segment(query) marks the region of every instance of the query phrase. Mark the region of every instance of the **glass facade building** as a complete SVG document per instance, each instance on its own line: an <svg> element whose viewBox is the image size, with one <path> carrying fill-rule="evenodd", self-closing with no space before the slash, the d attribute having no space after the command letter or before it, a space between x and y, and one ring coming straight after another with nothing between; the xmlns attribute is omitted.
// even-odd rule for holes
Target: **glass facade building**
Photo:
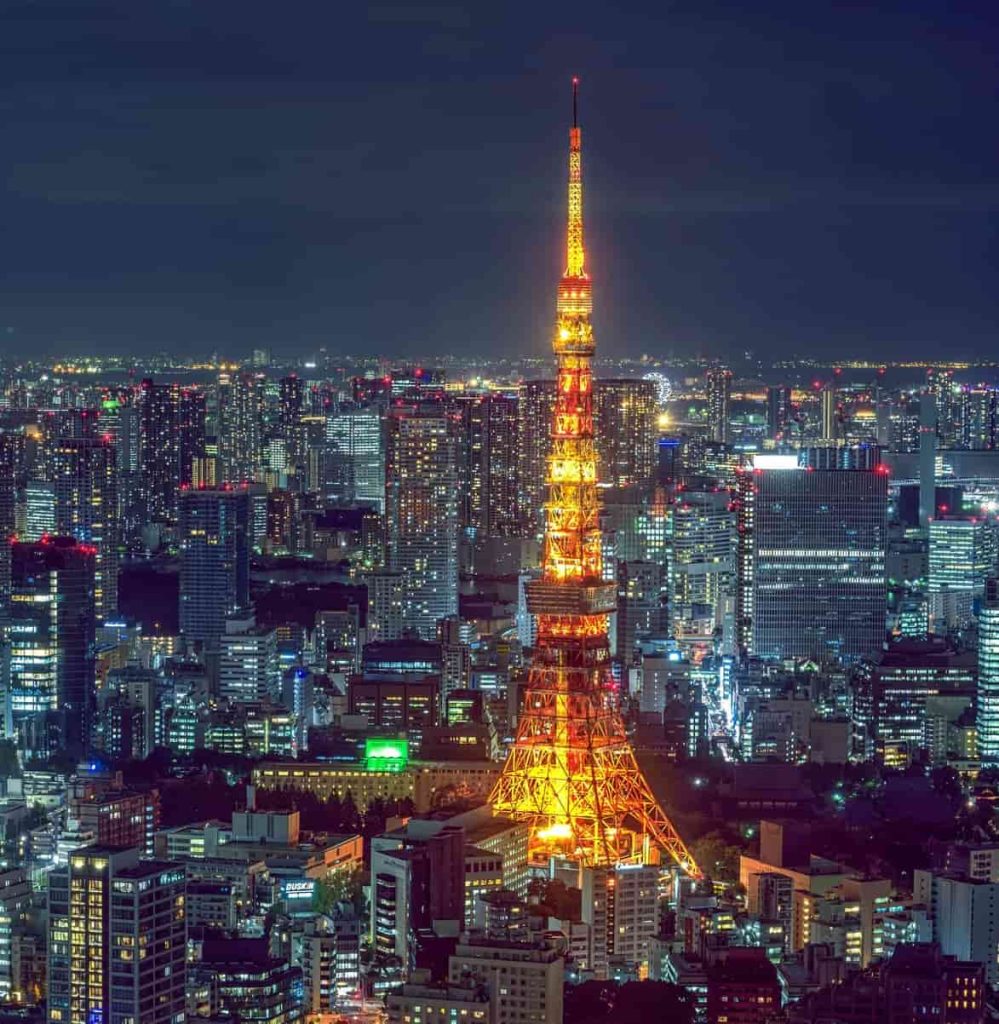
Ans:
<svg viewBox="0 0 999 1024"><path fill-rule="evenodd" d="M979 756L984 763L999 763L999 579L994 578L987 579L984 598L980 609L978 623L977 739Z"/></svg>
<svg viewBox="0 0 999 1024"><path fill-rule="evenodd" d="M854 660L878 652L885 638L886 586L885 568L888 474L880 464L872 469L815 469L799 464L797 456L758 456L753 470L740 473L738 509L738 572L737 619L740 647L755 656L770 659Z"/></svg>

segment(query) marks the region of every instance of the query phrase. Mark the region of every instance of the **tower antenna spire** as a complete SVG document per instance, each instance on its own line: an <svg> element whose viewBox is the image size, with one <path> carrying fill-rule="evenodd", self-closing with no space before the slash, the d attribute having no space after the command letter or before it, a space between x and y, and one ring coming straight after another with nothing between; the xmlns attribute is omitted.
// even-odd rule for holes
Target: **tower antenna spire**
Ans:
<svg viewBox="0 0 999 1024"><path fill-rule="evenodd" d="M577 75L572 78L573 115L573 128L578 128L578 95L579 79Z"/></svg>

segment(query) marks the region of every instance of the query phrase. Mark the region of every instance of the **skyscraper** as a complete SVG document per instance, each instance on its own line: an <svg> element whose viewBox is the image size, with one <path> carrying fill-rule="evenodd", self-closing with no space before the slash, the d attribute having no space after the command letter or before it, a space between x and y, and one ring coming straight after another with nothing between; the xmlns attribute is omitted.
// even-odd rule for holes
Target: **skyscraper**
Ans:
<svg viewBox="0 0 999 1024"><path fill-rule="evenodd" d="M521 530L521 513L519 499L519 401L516 394L494 393L464 393L452 399L451 404L458 419L460 434L458 469L461 505L461 525L472 528L487 536L516 536Z"/></svg>
<svg viewBox="0 0 999 1024"><path fill-rule="evenodd" d="M732 371L723 366L716 365L709 368L706 374L707 416L710 438L717 443L728 443L730 436L730 416Z"/></svg>
<svg viewBox="0 0 999 1024"><path fill-rule="evenodd" d="M326 467L323 491L329 499L339 504L370 503L380 512L384 511L385 495L385 441L381 410L376 406L341 408L326 417Z"/></svg>
<svg viewBox="0 0 999 1024"><path fill-rule="evenodd" d="M872 469L816 469L800 463L798 456L756 456L754 468L740 473L738 508L738 568L737 623L739 644L749 653L764 658L812 658L824 661L839 659L854 660L880 650L884 638L886 614L885 560L887 517L887 467L879 465Z"/></svg>
<svg viewBox="0 0 999 1024"><path fill-rule="evenodd" d="M190 388L175 389L175 399L177 410L177 444L178 460L177 479L180 486L192 484L195 466L198 460L204 458L206 451L206 397L203 392Z"/></svg>
<svg viewBox="0 0 999 1024"><path fill-rule="evenodd" d="M697 606L711 609L716 625L720 625L725 599L734 591L735 561L735 517L731 508L729 492L719 489L710 490L684 490L678 493L673 509L672 570L672 614L675 621L679 616L690 615Z"/></svg>
<svg viewBox="0 0 999 1024"><path fill-rule="evenodd" d="M613 486L639 485L646 487L652 483L656 467L659 411L655 382L651 380L600 378L594 382L594 410L598 464L598 478L600 483Z"/></svg>
<svg viewBox="0 0 999 1024"><path fill-rule="evenodd" d="M820 399L821 431L820 436L822 441L828 444L834 443L839 435L839 426L836 387L832 384L828 384L821 390Z"/></svg>
<svg viewBox="0 0 999 1024"><path fill-rule="evenodd" d="M46 537L35 543L14 543L11 550L10 641L10 679L5 716L8 728L16 729L33 717L61 711L66 716L65 748L78 751L89 732L95 682L94 644L95 640L95 549L68 537Z"/></svg>
<svg viewBox="0 0 999 1024"><path fill-rule="evenodd" d="M392 407L387 421L386 478L387 567L403 574L404 584L402 626L415 630L424 640L436 637L437 620L457 613L458 587L458 530L456 441L452 421L440 402Z"/></svg>
<svg viewBox="0 0 999 1024"><path fill-rule="evenodd" d="M304 404L304 388L302 380L295 373L280 379L279 386L279 425L281 437L285 440L288 462L298 463L304 459L305 451L305 432L303 424Z"/></svg>
<svg viewBox="0 0 999 1024"><path fill-rule="evenodd" d="M994 764L999 762L999 579L991 577L986 581L984 597L980 608L978 622L978 664L977 709L978 754L982 761Z"/></svg>
<svg viewBox="0 0 999 1024"><path fill-rule="evenodd" d="M226 618L249 604L249 495L242 487L209 490L186 489L181 493L180 512L180 542L181 558L179 619L181 632L187 639L214 647L225 630Z"/></svg>
<svg viewBox="0 0 999 1024"><path fill-rule="evenodd" d="M644 561L619 561L617 565L617 657L629 665L635 656L636 646L639 640L651 638L665 638L668 634L669 618L668 613L666 572L664 566L656 562Z"/></svg>
<svg viewBox="0 0 999 1024"><path fill-rule="evenodd" d="M592 360L595 348L591 322L592 294L583 245L581 135L576 118L576 82L573 86L573 123L570 134L566 268L558 287L554 349L557 361L556 403L551 423L551 452L548 461L542 577L527 584L528 606L537 617L537 636L515 742L490 799L494 812L530 823L530 857L537 863L558 855L588 866L641 861L654 845L688 871L697 871L675 829L663 813L637 765L613 697L609 674L608 615L615 607L615 586L604 582L594 433Z"/></svg>
<svg viewBox="0 0 999 1024"><path fill-rule="evenodd" d="M47 473L54 492L54 531L95 547L97 551L95 585L96 610L100 619L107 619L116 615L119 553L119 529L116 451L110 437L96 439L59 438L52 442L47 453Z"/></svg>
<svg viewBox="0 0 999 1024"><path fill-rule="evenodd" d="M772 441L786 438L793 415L792 405L791 388L784 385L777 385L767 387L767 435Z"/></svg>
<svg viewBox="0 0 999 1024"><path fill-rule="evenodd" d="M542 514L546 491L547 465L552 443L550 432L538 428L540 424L550 422L555 408L555 382L549 379L525 380L520 389L518 434L521 528L529 537L540 533L543 525Z"/></svg>
<svg viewBox="0 0 999 1024"><path fill-rule="evenodd" d="M224 481L235 482L255 480L262 460L262 417L263 407L262 378L251 373L230 374L220 374L218 385L218 443Z"/></svg>
<svg viewBox="0 0 999 1024"><path fill-rule="evenodd" d="M139 401L139 441L140 488L145 522L172 522L176 513L176 496L180 481L178 412L176 389L171 385L157 384L148 378L141 381Z"/></svg>

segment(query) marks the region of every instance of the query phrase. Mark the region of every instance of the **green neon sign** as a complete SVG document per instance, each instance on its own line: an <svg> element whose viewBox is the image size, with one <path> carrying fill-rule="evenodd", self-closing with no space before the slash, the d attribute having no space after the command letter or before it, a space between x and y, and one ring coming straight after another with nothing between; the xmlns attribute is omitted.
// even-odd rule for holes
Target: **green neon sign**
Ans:
<svg viewBox="0 0 999 1024"><path fill-rule="evenodd" d="M365 767L372 771L382 771L397 772L401 771L406 767L409 757L409 745L407 739L366 738L364 750Z"/></svg>

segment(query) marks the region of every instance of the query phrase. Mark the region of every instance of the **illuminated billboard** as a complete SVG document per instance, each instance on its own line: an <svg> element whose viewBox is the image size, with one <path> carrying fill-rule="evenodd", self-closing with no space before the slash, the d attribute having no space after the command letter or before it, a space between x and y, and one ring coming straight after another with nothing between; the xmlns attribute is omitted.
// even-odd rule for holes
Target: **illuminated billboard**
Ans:
<svg viewBox="0 0 999 1024"><path fill-rule="evenodd" d="M409 757L409 747L408 740L401 738L369 738L365 738L364 759L366 769L373 771L383 771L396 772L401 771L407 766Z"/></svg>

